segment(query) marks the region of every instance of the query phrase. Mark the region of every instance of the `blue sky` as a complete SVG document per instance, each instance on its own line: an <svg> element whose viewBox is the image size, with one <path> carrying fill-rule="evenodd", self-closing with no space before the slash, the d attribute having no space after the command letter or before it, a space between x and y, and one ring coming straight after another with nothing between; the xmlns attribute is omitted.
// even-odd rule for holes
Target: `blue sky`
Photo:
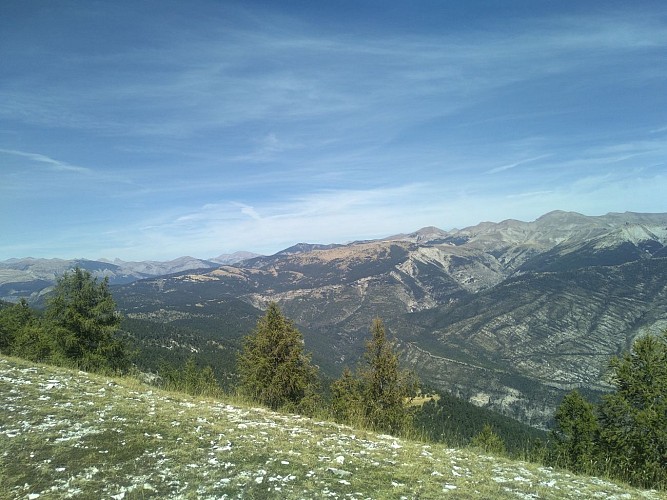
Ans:
<svg viewBox="0 0 667 500"><path fill-rule="evenodd" d="M512 218L530 221L555 208L597 216L611 211L665 212L667 187L667 3L597 1L367 1L299 2L2 0L0 14L0 260L15 257L107 258L168 260L185 254L205 258L242 249L269 254L301 241L327 243L380 237L432 225L447 229Z"/></svg>

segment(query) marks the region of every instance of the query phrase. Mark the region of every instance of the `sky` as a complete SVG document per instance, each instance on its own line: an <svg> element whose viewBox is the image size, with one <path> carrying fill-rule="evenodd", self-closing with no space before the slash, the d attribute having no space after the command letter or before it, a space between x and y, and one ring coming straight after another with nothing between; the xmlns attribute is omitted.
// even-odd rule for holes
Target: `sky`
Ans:
<svg viewBox="0 0 667 500"><path fill-rule="evenodd" d="M341 243L411 232L428 225L447 230L511 218L529 221L555 209L598 216L610 212L667 212L667 1L506 0L414 1L133 1L3 0L0 6L0 258L120 258L124 260L168 260L187 255L206 259L240 250L271 254L299 242Z"/></svg>

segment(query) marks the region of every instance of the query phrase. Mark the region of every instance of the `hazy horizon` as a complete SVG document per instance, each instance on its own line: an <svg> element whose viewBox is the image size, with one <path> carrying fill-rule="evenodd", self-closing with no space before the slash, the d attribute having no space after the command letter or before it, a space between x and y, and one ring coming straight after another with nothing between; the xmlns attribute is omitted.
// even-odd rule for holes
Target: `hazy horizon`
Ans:
<svg viewBox="0 0 667 500"><path fill-rule="evenodd" d="M233 256L237 254L251 254L261 256L270 256L300 244L327 245L346 245L356 243L362 243L366 241L374 241L413 234L421 230L436 227L434 228L454 234L459 231L468 229L475 226L490 223L499 224L511 220L519 220L517 219L506 219L499 221L480 221L472 226L465 226L457 228L444 229L431 225L397 233L384 235L374 238L364 238L356 240L344 241L295 241L287 244L287 246L280 248L274 252L262 254L242 249L238 249L230 252L225 252L215 255L180 255L176 257L167 259L156 259L152 258L140 259L123 259L113 256L90 256L80 255L72 256L40 257L31 256L11 257L0 261L4 263L15 260L18 261L30 259L41 260L77 260L106 261L112 263L116 261L131 262L138 262L147 261L161 262L177 260L183 258L191 258L201 260L213 260L220 257L224 257ZM565 212L557 209L541 215L534 220L519 221L529 223L534 222L538 219L554 212L574 213L588 217L602 217L608 215L621 213L619 212L610 212L606 214L593 215L583 214L576 212ZM640 213L640 215L667 215L667 212L655 212L653 213ZM636 213L638 212L625 212L624 213Z"/></svg>

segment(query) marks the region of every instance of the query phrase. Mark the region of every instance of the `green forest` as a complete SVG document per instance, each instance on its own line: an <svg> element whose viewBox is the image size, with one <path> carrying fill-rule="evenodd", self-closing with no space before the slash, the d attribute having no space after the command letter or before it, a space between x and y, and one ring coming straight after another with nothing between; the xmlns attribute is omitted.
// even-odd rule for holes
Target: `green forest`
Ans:
<svg viewBox="0 0 667 500"><path fill-rule="evenodd" d="M362 359L356 366L347 366L335 381L322 375L305 348L302 334L273 302L251 330L226 336L180 325L176 327L143 320L123 319L110 292L108 279L98 280L87 271L78 268L60 277L43 311L31 308L26 301L0 305L0 354L94 372L134 377L170 390L221 397L228 394L277 410L328 419L362 428L430 442L444 442L451 446L470 446L484 453L507 455L588 474L616 478L641 487L667 489L667 334L638 338L629 351L609 361L613 391L593 405L576 390L566 396L556 411L554 428L547 434L444 393L439 394L424 387L414 374L401 366L397 346L379 317L371 323ZM169 349L161 342L166 336L177 345L197 346L186 356L183 349Z"/></svg>

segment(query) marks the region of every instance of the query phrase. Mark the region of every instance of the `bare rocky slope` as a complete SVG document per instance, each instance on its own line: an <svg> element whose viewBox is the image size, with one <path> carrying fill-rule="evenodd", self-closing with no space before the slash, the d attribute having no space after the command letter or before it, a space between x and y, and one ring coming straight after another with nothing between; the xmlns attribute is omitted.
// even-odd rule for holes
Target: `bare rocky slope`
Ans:
<svg viewBox="0 0 667 500"><path fill-rule="evenodd" d="M433 227L380 240L326 246L301 244L272 256L254 258L233 266L223 266L203 272L187 272L134 282L114 291L120 306L130 316L167 321L176 313L219 322L212 311L236 298L260 310L274 300L304 333L309 348L333 371L356 363L373 317L380 316L399 341L405 359L429 384L540 427L546 426L564 392L576 387L594 395L609 389L605 372L610 357L628 348L638 335L667 328L667 214L611 214L594 218L567 212L552 212L532 222L510 221L487 223L447 233Z"/></svg>

